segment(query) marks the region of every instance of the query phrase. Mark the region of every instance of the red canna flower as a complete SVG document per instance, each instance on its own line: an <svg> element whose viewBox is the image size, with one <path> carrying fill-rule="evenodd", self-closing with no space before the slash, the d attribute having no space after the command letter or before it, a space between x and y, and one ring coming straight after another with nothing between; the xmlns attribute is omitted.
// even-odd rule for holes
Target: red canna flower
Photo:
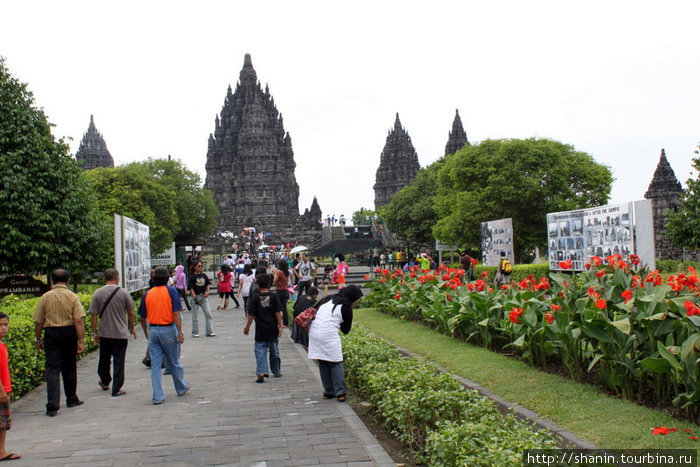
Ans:
<svg viewBox="0 0 700 467"><path fill-rule="evenodd" d="M669 431L672 432L677 432L677 428L669 428Z"/></svg>
<svg viewBox="0 0 700 467"><path fill-rule="evenodd" d="M488 271L483 271L481 275L482 278L487 278L489 274Z"/></svg>
<svg viewBox="0 0 700 467"><path fill-rule="evenodd" d="M396 299L394 300L400 300L402 295L401 292L402 291L397 291L397 292L394 298Z"/></svg>
<svg viewBox="0 0 700 467"><path fill-rule="evenodd" d="M448 292L446 295L446 300L448 301L452 301L452 298L450 294Z"/></svg>
<svg viewBox="0 0 700 467"><path fill-rule="evenodd" d="M640 263L640 258L638 255L632 254L631 254L629 258L630 262L635 266L638 266Z"/></svg>
<svg viewBox="0 0 700 467"><path fill-rule="evenodd" d="M592 286L590 286L587 293L590 298L595 300L600 298L600 294L596 292L594 287Z"/></svg>
<svg viewBox="0 0 700 467"><path fill-rule="evenodd" d="M363 279L366 280L367 280L371 277L369 276L371 275L368 274L364 275Z"/></svg>
<svg viewBox="0 0 700 467"><path fill-rule="evenodd" d="M554 304L550 304L550 307L553 312L555 312L561 309L563 307L560 305Z"/></svg>
<svg viewBox="0 0 700 467"><path fill-rule="evenodd" d="M549 311L545 313L545 319L549 325L550 324L554 321L554 314L551 312Z"/></svg>
<svg viewBox="0 0 700 467"><path fill-rule="evenodd" d="M627 303L631 300L633 296L633 292L631 290L627 289L625 291L621 293L621 296L625 299L624 303L626 304Z"/></svg>
<svg viewBox="0 0 700 467"><path fill-rule="evenodd" d="M659 427L654 428L652 432L652 435L666 435L669 433L669 429L663 426L659 426Z"/></svg>
<svg viewBox="0 0 700 467"><path fill-rule="evenodd" d="M598 270L596 273L597 278L599 279L605 275L606 273L606 271L604 270Z"/></svg>
<svg viewBox="0 0 700 467"><path fill-rule="evenodd" d="M696 436L689 436L689 439L692 440L697 441L698 439L698 437Z"/></svg>
<svg viewBox="0 0 700 467"><path fill-rule="evenodd" d="M570 259L562 262L557 263L559 264L557 265L562 269L566 270L571 269L572 265L572 260Z"/></svg>
<svg viewBox="0 0 700 467"><path fill-rule="evenodd" d="M656 286L658 286L662 284L663 280L659 272L655 270L648 274L645 278L645 282L648 283L652 283Z"/></svg>
<svg viewBox="0 0 700 467"><path fill-rule="evenodd" d="M520 308L513 307L509 315L509 319L512 323L517 324L521 324L519 317L523 315L523 310L524 309Z"/></svg>
<svg viewBox="0 0 700 467"><path fill-rule="evenodd" d="M470 262L472 263L470 264L477 265L478 263L478 262L475 258L471 258Z"/></svg>
<svg viewBox="0 0 700 467"><path fill-rule="evenodd" d="M691 316L696 315L700 316L700 307L699 307L692 302L688 300L684 302L684 306L687 312L687 316Z"/></svg>
<svg viewBox="0 0 700 467"><path fill-rule="evenodd" d="M685 431L684 429L685 433L689 434L693 431L690 429L685 429Z"/></svg>
<svg viewBox="0 0 700 467"><path fill-rule="evenodd" d="M601 266L602 262L602 257L592 256L590 258L591 263L597 266Z"/></svg>
<svg viewBox="0 0 700 467"><path fill-rule="evenodd" d="M591 263L585 263L584 266L586 270L590 270L591 267Z"/></svg>
<svg viewBox="0 0 700 467"><path fill-rule="evenodd" d="M601 298L595 301L595 305L598 309L602 309L601 310L606 308L607 304L606 300Z"/></svg>

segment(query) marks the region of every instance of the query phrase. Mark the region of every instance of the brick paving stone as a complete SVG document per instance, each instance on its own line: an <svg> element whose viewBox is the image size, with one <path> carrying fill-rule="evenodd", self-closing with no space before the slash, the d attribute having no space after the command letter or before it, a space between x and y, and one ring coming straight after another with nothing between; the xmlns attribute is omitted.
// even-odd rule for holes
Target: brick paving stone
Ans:
<svg viewBox="0 0 700 467"><path fill-rule="evenodd" d="M151 402L150 370L140 364L145 352L146 342L141 332L136 340L131 339L127 350L125 395L115 398L97 386L97 351L78 362L78 395L86 404L75 408L66 408L64 401L57 417L45 417L46 389L43 385L13 404L13 426L7 437L7 448L23 456L21 465L106 466L125 466L166 464L170 467L200 465L225 465L259 467L288 466L395 466L389 457L348 405L321 398L322 390L316 364L308 360L304 349L288 340L289 331L285 330L279 342L283 377L266 379L264 384L255 384L255 360L253 352L253 329L248 337L243 334L245 319L241 311L216 311L216 297L210 299L217 337L191 338L191 313L186 311L182 314L185 340L180 353L186 376L192 387L188 395L177 397L170 376L162 376L167 398L162 405L154 406ZM200 327L204 319L200 312Z"/></svg>

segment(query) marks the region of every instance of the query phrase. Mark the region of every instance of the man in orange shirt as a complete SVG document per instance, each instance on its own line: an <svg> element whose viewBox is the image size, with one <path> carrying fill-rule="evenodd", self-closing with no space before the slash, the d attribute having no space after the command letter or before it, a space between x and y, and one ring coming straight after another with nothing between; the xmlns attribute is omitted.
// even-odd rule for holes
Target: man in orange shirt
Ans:
<svg viewBox="0 0 700 467"><path fill-rule="evenodd" d="M176 288L167 285L169 275L167 267L157 267L153 277L154 287L147 291L143 298L138 311L141 323L148 340L148 346L151 359L151 378L153 393L152 403L156 405L162 404L166 396L162 386L161 367L164 357L166 362L166 367L170 369L175 389L179 397L189 392L190 386L184 376L184 369L179 360L179 345L184 343L184 335L182 331L180 314L181 306L179 294Z"/></svg>

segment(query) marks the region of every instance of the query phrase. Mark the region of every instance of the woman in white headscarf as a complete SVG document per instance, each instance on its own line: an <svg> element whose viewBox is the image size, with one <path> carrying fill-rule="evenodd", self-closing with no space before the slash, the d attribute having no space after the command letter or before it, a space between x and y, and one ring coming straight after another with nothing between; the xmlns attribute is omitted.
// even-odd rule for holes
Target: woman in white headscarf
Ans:
<svg viewBox="0 0 700 467"><path fill-rule="evenodd" d="M352 309L363 296L361 289L355 285L350 285L340 290L337 294L325 297L317 305L317 312L309 330L309 337L308 358L317 360L324 392L323 397L327 399L337 398L340 403L346 401L346 389L341 340L338 331L348 334L352 326L353 313Z"/></svg>

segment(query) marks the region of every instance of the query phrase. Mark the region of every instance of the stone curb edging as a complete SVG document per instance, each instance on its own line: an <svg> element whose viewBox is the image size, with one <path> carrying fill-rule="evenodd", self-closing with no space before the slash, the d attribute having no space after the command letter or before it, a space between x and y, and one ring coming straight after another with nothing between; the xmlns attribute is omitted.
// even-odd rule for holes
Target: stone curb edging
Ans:
<svg viewBox="0 0 700 467"><path fill-rule="evenodd" d="M339 412L343 417L348 425L362 442L369 456L370 455L378 467L395 467L396 463L391 458L383 447L370 432L349 404L345 403L338 403L337 406ZM319 384L319 392L321 389L321 380L317 365L312 360L308 358L307 352L301 345L295 344L294 346L301 357L304 360ZM291 335L289 331L286 332L287 338Z"/></svg>
<svg viewBox="0 0 700 467"><path fill-rule="evenodd" d="M440 372L448 374L453 378L460 382L465 388L477 391L480 394L494 402L501 413L505 414L512 412L518 419L527 421L536 427L541 429L543 428L551 431L562 438L561 447L567 449L596 449L595 445L587 441L580 438L573 433L557 425L553 422L540 416L536 413L515 403L510 402L491 392L482 386L458 375L453 374L444 368L431 362ZM399 346L393 346L403 355L412 358L426 360L421 356L413 353Z"/></svg>

